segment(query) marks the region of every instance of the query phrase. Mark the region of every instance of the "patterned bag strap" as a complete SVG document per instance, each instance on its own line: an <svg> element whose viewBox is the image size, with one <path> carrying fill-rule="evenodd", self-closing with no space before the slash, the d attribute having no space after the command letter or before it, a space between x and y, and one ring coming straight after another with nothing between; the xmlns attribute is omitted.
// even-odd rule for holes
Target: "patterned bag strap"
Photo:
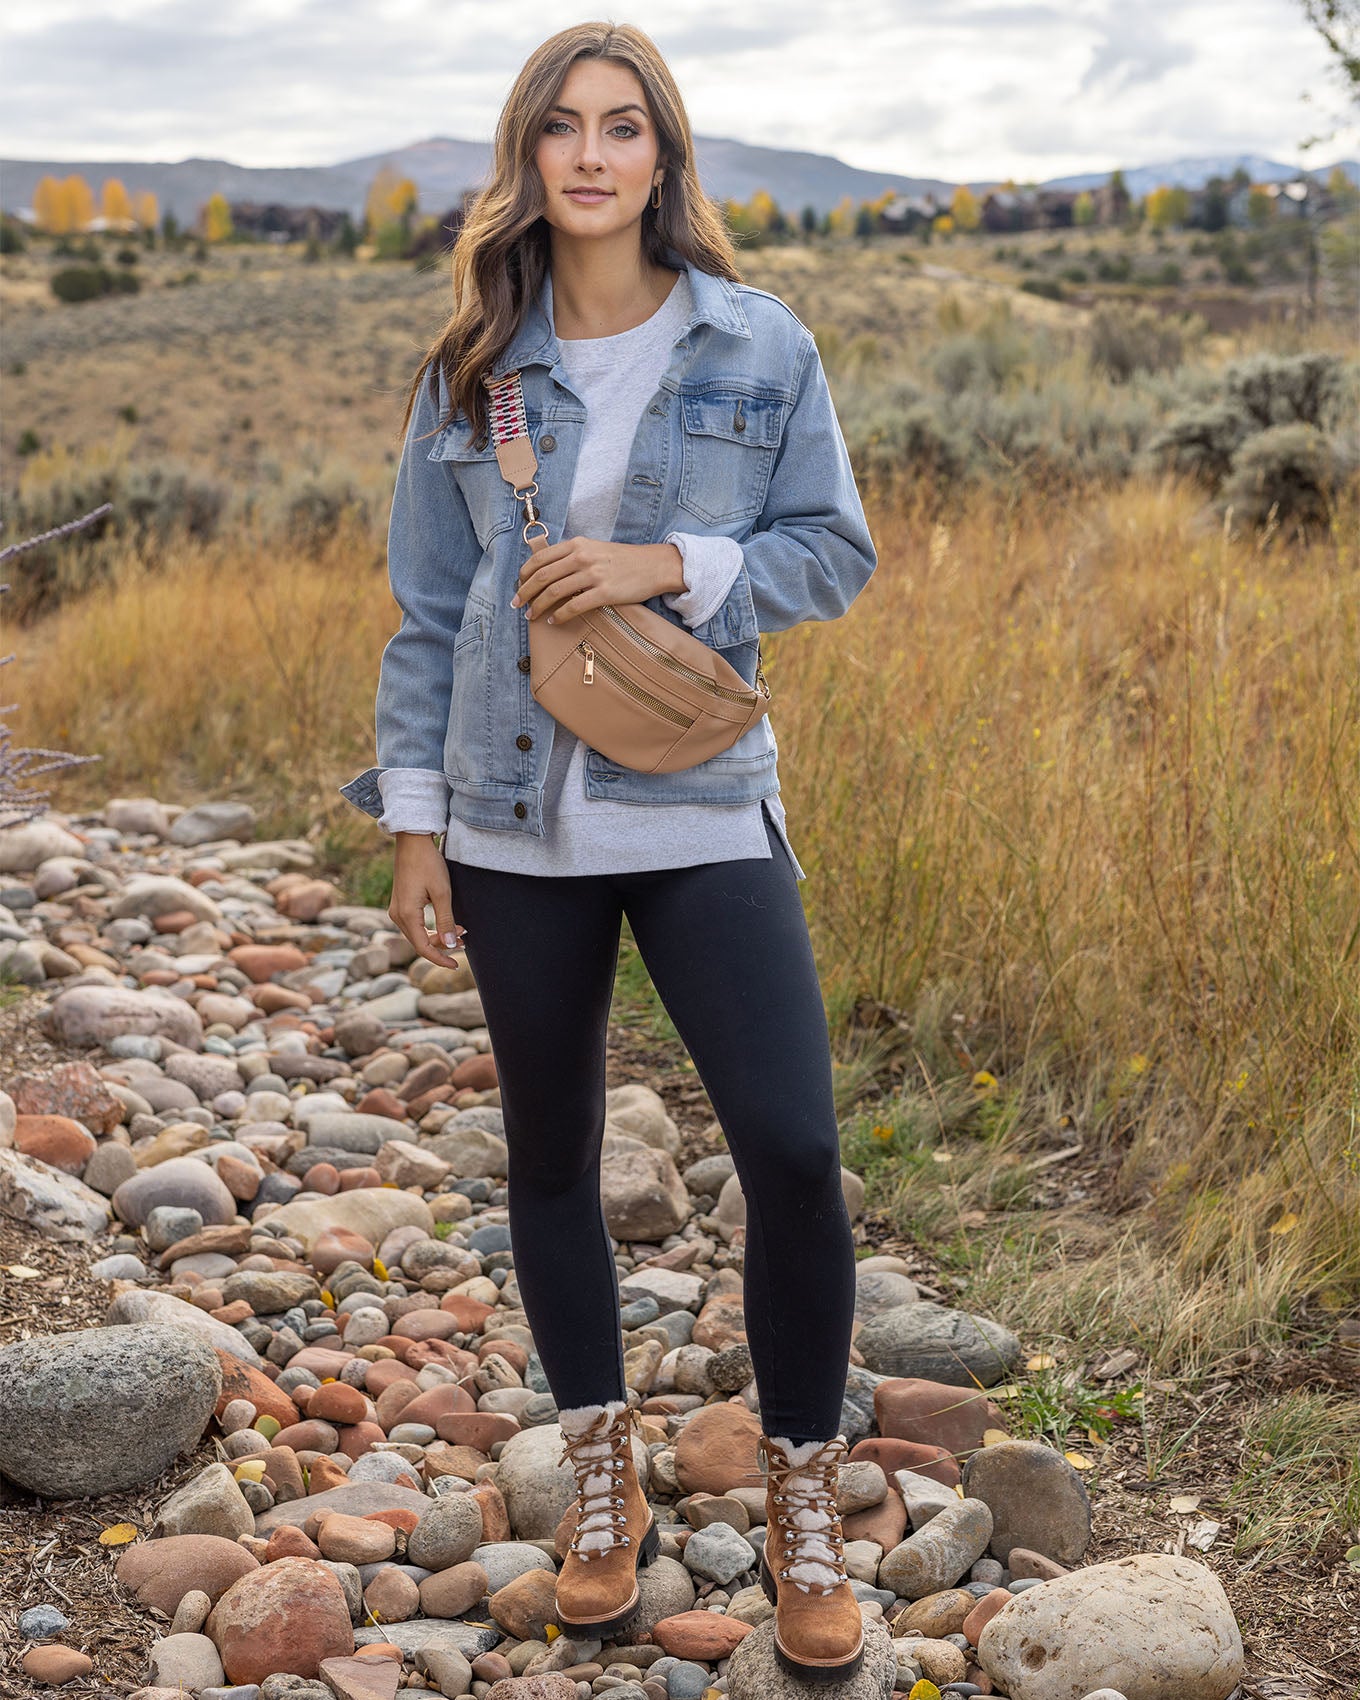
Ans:
<svg viewBox="0 0 1360 1700"><path fill-rule="evenodd" d="M523 501L526 519L522 532L524 540L532 545L531 528L538 526L537 541L546 541L547 528L538 516L532 500L539 490L535 479L537 461L530 438L520 373L516 369L494 379L489 371L482 374L482 381L489 393L489 420L497 460L503 475L514 491L516 498Z"/></svg>

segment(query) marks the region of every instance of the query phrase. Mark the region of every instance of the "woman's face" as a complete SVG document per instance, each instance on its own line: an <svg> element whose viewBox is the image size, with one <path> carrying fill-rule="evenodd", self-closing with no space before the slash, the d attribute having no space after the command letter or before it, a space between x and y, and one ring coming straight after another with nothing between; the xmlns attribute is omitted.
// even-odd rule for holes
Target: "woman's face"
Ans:
<svg viewBox="0 0 1360 1700"><path fill-rule="evenodd" d="M659 149L642 85L632 70L612 61L581 57L572 63L554 105L545 116L534 157L545 187L544 218L565 235L583 238L611 236L640 220L654 183L664 176L658 165ZM588 197L571 192L586 189L595 192Z"/></svg>

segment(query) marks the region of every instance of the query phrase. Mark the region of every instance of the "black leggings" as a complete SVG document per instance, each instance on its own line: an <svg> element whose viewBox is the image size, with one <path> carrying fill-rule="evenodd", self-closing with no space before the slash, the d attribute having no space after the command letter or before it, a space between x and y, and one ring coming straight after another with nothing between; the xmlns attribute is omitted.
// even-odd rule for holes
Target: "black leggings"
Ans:
<svg viewBox="0 0 1360 1700"><path fill-rule="evenodd" d="M842 1191L828 1028L795 870L773 825L764 817L771 856L614 875L538 876L448 861L454 918L468 929L464 952L475 976L496 1061L508 1150L509 1225L519 1289L546 1378L559 1409L625 1397L617 1271L600 1196L607 1026L619 946L624 913L651 979L693 1062L726 1136L747 1205L744 1277L745 1322L765 1433L797 1441L830 1439L840 1428L855 1296L853 1235Z"/></svg>

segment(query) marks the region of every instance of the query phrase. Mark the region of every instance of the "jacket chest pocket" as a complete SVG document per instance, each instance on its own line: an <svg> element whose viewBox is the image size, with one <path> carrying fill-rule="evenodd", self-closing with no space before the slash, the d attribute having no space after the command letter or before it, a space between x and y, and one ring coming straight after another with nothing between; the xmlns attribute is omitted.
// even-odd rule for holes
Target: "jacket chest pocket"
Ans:
<svg viewBox="0 0 1360 1700"><path fill-rule="evenodd" d="M470 441L466 423L457 417L434 443L428 458L448 462L466 504L479 545L485 552L497 535L514 524L518 506L512 490L502 473L490 440L483 449L475 449Z"/></svg>
<svg viewBox="0 0 1360 1700"><path fill-rule="evenodd" d="M679 504L708 523L724 523L756 517L761 512L782 431L786 403L782 397L714 386L681 396L682 441Z"/></svg>

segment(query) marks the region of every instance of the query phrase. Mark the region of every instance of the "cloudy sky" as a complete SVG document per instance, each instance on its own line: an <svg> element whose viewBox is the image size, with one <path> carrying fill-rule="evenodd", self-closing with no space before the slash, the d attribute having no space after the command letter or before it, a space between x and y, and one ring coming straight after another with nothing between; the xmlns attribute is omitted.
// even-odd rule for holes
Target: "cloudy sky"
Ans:
<svg viewBox="0 0 1360 1700"><path fill-rule="evenodd" d="M537 42L565 25L600 14L647 30L673 67L697 133L833 154L859 168L961 179L1036 178L1203 155L1257 154L1312 165L1360 153L1360 131L1328 72L1329 54L1293 0L862 0L853 8L823 0L733 6L729 0L640 0L616 13L546 0L108 0L10 0L0 13L0 154L22 158L99 160L221 157L252 166L328 164L439 134L486 140L518 66ZM1333 140L1304 155L1298 146L1308 136L1337 130Z"/></svg>

